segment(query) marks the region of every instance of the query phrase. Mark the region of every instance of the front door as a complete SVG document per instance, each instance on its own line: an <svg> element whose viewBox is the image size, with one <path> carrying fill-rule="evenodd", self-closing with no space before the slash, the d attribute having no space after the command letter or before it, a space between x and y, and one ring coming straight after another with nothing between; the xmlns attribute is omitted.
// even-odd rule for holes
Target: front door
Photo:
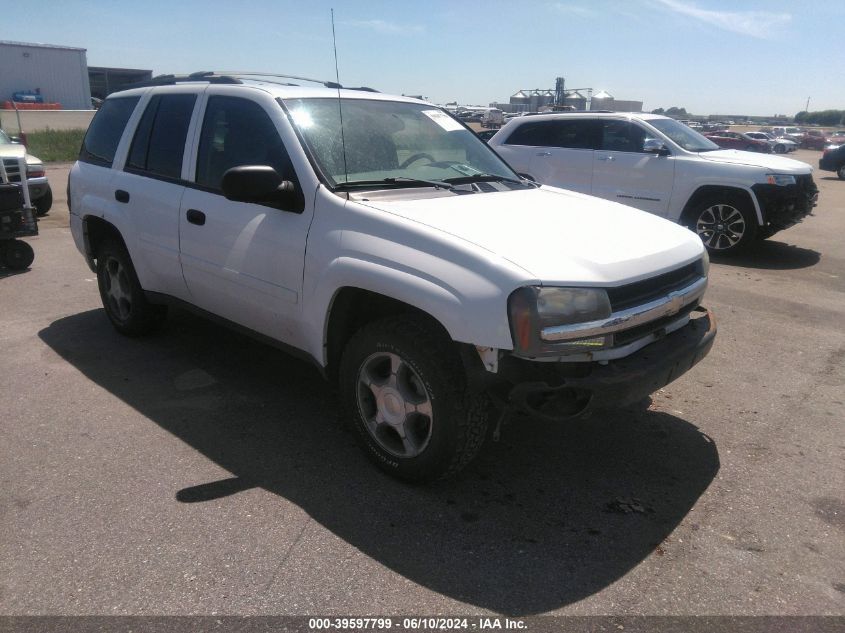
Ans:
<svg viewBox="0 0 845 633"><path fill-rule="evenodd" d="M643 152L643 145L648 136L646 129L628 120L604 119L602 123L603 133L601 149L595 152L592 185L592 195L635 207L665 217L668 213L669 203L674 181L674 161L672 157Z"/></svg>
<svg viewBox="0 0 845 633"><path fill-rule="evenodd" d="M307 233L313 206L313 192L304 192L299 204L286 208L226 200L221 191L221 180L227 169L242 165L269 165L303 192L279 132L284 122L281 109L271 98L264 99L259 95L254 99L217 94L212 86L207 92L202 124L197 144L195 183L188 186L182 198L180 218L180 247L183 272L193 303L203 309L278 340L295 344Z"/></svg>

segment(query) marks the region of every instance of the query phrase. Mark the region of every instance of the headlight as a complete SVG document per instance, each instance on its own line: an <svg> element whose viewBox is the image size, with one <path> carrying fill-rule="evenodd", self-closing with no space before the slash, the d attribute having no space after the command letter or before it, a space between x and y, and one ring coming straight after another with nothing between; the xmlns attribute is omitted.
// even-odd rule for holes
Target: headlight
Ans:
<svg viewBox="0 0 845 633"><path fill-rule="evenodd" d="M527 355L535 355L543 351L558 350L562 353L579 350L587 351L613 344L612 337L600 337L552 344L541 340L540 335L543 328L589 322L608 318L612 311L606 290L589 288L535 287L524 287L515 291L509 298L509 315L514 344L518 351Z"/></svg>
<svg viewBox="0 0 845 633"><path fill-rule="evenodd" d="M796 181L795 177L791 175L779 174L766 174L768 184L781 186L794 185Z"/></svg>

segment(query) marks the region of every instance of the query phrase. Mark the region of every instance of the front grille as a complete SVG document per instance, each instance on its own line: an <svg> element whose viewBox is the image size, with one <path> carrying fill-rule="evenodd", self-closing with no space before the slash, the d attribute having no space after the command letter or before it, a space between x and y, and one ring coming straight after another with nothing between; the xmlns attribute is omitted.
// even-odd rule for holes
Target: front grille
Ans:
<svg viewBox="0 0 845 633"><path fill-rule="evenodd" d="M663 328L683 317L691 313L697 306L699 302L696 300L683 308L677 313L654 320L636 327L621 331L614 334L614 346L619 347L639 339Z"/></svg>
<svg viewBox="0 0 845 633"><path fill-rule="evenodd" d="M20 168L18 159L14 158L3 158L3 164L7 178L6 182L21 182ZM0 172L0 179L2 176L2 172Z"/></svg>
<svg viewBox="0 0 845 633"><path fill-rule="evenodd" d="M812 174L802 175L796 176L796 182L798 190L809 200L813 200L818 193L818 188L813 179Z"/></svg>
<svg viewBox="0 0 845 633"><path fill-rule="evenodd" d="M665 296L672 292L688 286L704 276L702 262L699 260L667 273L615 288L607 288L612 311L616 312L647 303Z"/></svg>

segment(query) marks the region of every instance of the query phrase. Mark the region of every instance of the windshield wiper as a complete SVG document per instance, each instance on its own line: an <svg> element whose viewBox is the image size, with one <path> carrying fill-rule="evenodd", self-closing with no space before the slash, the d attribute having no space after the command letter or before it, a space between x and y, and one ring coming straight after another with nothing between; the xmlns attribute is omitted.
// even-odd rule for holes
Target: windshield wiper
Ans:
<svg viewBox="0 0 845 633"><path fill-rule="evenodd" d="M468 175L448 178L444 179L446 183L457 184L466 184L476 182L507 182L516 184L525 185L525 181L488 173L477 173L479 174Z"/></svg>
<svg viewBox="0 0 845 633"><path fill-rule="evenodd" d="M453 188L451 183L444 181L419 179L407 177L389 177L389 178L369 180L355 180L338 183L335 187L336 190L342 190L383 186L385 185L397 187L411 187L428 186L450 190Z"/></svg>

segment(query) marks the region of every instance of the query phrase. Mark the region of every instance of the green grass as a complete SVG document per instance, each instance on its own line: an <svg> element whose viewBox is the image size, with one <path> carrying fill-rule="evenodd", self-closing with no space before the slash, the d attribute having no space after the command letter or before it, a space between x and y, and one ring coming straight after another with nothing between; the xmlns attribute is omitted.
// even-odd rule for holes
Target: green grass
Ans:
<svg viewBox="0 0 845 633"><path fill-rule="evenodd" d="M67 130L48 130L27 133L28 152L46 162L66 162L76 160L86 131L81 129Z"/></svg>

